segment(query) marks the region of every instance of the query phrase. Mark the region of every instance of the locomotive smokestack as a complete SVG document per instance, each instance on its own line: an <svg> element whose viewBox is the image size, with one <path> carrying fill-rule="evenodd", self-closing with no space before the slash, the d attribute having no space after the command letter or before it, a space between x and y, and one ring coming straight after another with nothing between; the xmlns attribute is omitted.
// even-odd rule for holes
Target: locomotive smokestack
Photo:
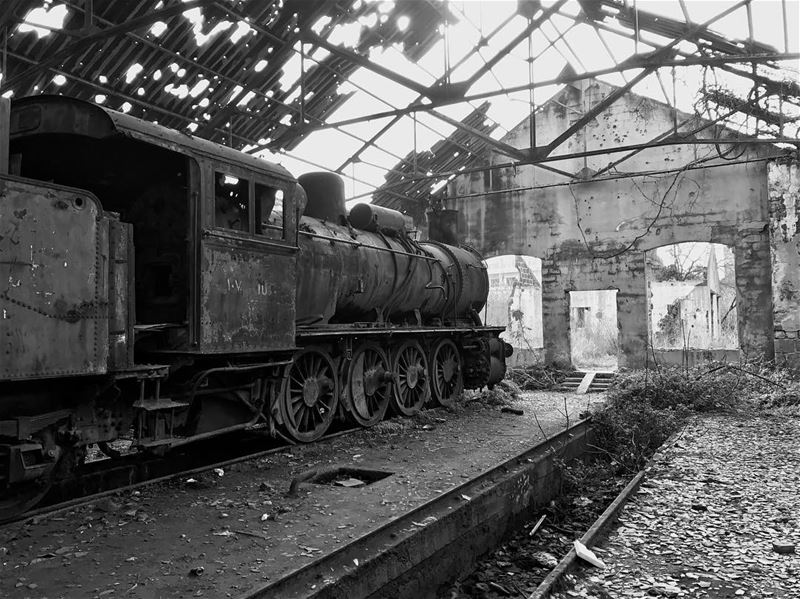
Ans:
<svg viewBox="0 0 800 599"><path fill-rule="evenodd" d="M324 172L313 172L298 176L298 181L307 194L307 202L304 215L342 225L346 224L346 212L344 196L344 183L341 177L334 173Z"/></svg>

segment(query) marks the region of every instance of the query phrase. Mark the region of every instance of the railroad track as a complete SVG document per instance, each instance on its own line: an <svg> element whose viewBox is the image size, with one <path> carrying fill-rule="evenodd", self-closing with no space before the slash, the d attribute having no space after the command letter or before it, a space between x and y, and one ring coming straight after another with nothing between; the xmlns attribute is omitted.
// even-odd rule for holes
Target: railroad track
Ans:
<svg viewBox="0 0 800 599"><path fill-rule="evenodd" d="M234 464L266 456L286 449L291 443L270 438L256 437L243 439L238 437L225 444L223 438L196 445L158 457L135 454L89 462L77 468L73 476L55 482L35 508L17 516L0 521L0 528L31 519L43 517L80 506L113 494L181 477L190 476L215 468L224 468ZM342 429L321 437L317 442L335 438L363 429L356 427Z"/></svg>
<svg viewBox="0 0 800 599"><path fill-rule="evenodd" d="M237 599L266 599L276 597L283 599L363 599L385 596L406 598L426 596L430 590L463 570L465 563L475 560L483 548L496 545L506 532L525 519L530 506L546 504L557 492L561 463L581 458L587 450L591 432L588 420L582 420L557 434L420 505L280 578L246 592Z"/></svg>

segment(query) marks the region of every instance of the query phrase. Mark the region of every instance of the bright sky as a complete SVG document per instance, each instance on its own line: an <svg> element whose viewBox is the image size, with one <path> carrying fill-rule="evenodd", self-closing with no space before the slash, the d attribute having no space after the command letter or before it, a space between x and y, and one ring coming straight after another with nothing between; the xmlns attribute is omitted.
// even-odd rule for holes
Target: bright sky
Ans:
<svg viewBox="0 0 800 599"><path fill-rule="evenodd" d="M612 32L598 31L569 17L579 12L578 1L572 0L530 37L507 54L492 70L469 87L468 95L529 83L529 50L533 58L533 82L556 77L568 63L578 73L610 67L635 53L637 43ZM450 81L457 82L468 78L526 26L528 20L517 14L517 0L452 0L448 5L458 20L449 26L444 37L416 64L408 61L399 48L372 51L370 58L378 64L426 85L443 75L446 56L455 68ZM354 163L343 168L347 196L366 194L383 183L385 172L412 150L424 151L455 129L429 113L419 113L415 121L411 115L402 118ZM289 155L263 152L262 157L284 164L295 176L318 169L335 170L388 122L387 118L342 127L340 131L330 129L313 132ZM354 94L329 118L330 122L403 107L418 99L415 92L361 67L339 90ZM754 40L776 46L777 51L798 52L799 0L753 0ZM492 136L499 139L530 114L530 99L528 91L494 96L487 116L499 125ZM148 76L164 82L165 90L179 97L193 97L202 108L209 80L184 81L177 63L151 74L142 74L135 64L125 73L126 82L134 84L138 77ZM205 24L201 9L192 9L182 15L194 25L197 44L203 44L222 34L235 43L257 33L245 21ZM660 69L666 93L677 98L677 107L690 113L702 76L701 67L680 67L673 82L670 69ZM44 36L51 32L34 26L43 23L52 28L62 28L68 8L57 0L43 0L43 7L27 14L28 25L21 26ZM374 26L376 19L388 19L395 2L377 0L379 17L337 26L329 40L344 47L354 47L362 27ZM692 23L701 23L735 4L732 0L684 0ZM745 39L749 36L745 9L739 9L710 27L730 39ZM641 9L682 20L684 16L678 0L631 0ZM634 92L666 102L664 91L653 74L634 88ZM295 53L283 67L283 85L288 86L300 76L299 42ZM443 114L458 121L471 112L478 104L461 103L437 109ZM717 72L720 82L740 91L749 89L748 80ZM559 90L552 86L535 89L533 103L539 106ZM618 86L637 74L637 70L599 78ZM653 48L647 42L668 43L668 39L650 39L645 33L637 44L640 54ZM149 33L158 38L166 28L166 23L155 23ZM398 27L412 28L416 25L406 16L397 17ZM480 39L489 37L487 46L468 59ZM797 80L798 64L785 64L791 77ZM245 106L254 99L255 93L248 93L236 103ZM311 54L311 60L323 58L328 52L319 48ZM783 40L784 7L788 24L788 40ZM127 111L132 108L128 102L111 108ZM313 27L320 32L327 22L325 17ZM679 48L692 52L697 48L685 42ZM57 74L52 82L61 86L66 79ZM105 102L106 97L98 94L94 101ZM553 0L541 2L545 7L553 5ZM199 125L192 123L187 130L194 131ZM353 0L356 6L368 0ZM549 40L559 40L549 49Z"/></svg>
<svg viewBox="0 0 800 599"><path fill-rule="evenodd" d="M458 20L447 32L447 43L440 41L415 66L396 49L372 53L371 60L422 83L430 83L443 74L445 51L449 54L450 65L460 64L451 75L452 82L465 80L526 26L527 20L516 14L517 1L475 1L449 2ZM599 32L585 24L578 24L567 16L557 15L531 36L534 81L553 79L568 63L579 73L606 68L635 53L635 42L610 32ZM416 127L416 150L423 151L455 129L430 114L418 113L416 126L411 116L405 117L377 141L381 149L373 148L362 154L362 161L344 168L348 197L366 193L383 182L384 170L392 167L413 148ZM350 133L368 139L387 123L388 118L343 127L341 132L327 130L314 133L294 150L291 156L273 156L296 174L317 169L311 163L334 169L361 146L361 142L346 135ZM348 88L356 94L328 119L332 122L371 113L402 107L417 99L415 93L362 67L351 79ZM763 43L776 44L779 51L798 52L799 0L787 0L788 48L782 42L782 5L780 0L753 0L754 39ZM528 83L528 42L524 41L468 90L469 95ZM528 116L530 108L529 93L525 91L492 98L488 116L499 125L492 137L501 138ZM691 113L703 71L698 67L676 68L675 93L678 107ZM736 3L726 0L686 0L688 12L692 22L702 23ZM746 12L741 8L713 25L712 29L731 39L746 39L748 35ZM678 19L684 19L678 0L639 0L637 4L641 9ZM633 89L635 93L666 101L657 77L650 76ZM463 103L437 109L444 115L461 120L478 105ZM551 86L534 90L534 102L538 106L559 91ZM460 63L476 46L479 39L498 28L502 27L474 57ZM620 85L639 72L634 70L624 74L599 77L608 83ZM346 47L357 38L358 29L342 29L337 39ZM646 42L669 43L667 39L654 39L643 34L639 44L639 53L653 49ZM662 68L662 78L669 94L673 94L671 70ZM740 87L749 83L736 77L717 74L731 86ZM577 2L569 2L562 11L567 15L575 15L579 9ZM694 44L682 44L681 49L695 51ZM548 42L563 36L553 47L547 48ZM327 149L331 147L338 148L333 156ZM786 64L794 68L797 79L798 65Z"/></svg>

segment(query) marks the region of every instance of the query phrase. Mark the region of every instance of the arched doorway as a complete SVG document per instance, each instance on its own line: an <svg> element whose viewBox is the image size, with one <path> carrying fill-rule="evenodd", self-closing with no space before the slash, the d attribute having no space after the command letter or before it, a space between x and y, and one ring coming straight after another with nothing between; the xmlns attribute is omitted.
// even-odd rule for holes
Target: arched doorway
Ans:
<svg viewBox="0 0 800 599"><path fill-rule="evenodd" d="M500 336L514 348L514 353L509 360L509 365L524 366L543 362L542 290L541 285L541 260L530 256L504 255L486 259L489 282L489 294L483 316L484 323L488 325L505 326L507 330Z"/></svg>
<svg viewBox="0 0 800 599"><path fill-rule="evenodd" d="M722 244L703 242L685 242L656 248L646 253L646 266L648 309L648 337L655 358L668 363L691 364L703 359L737 360L739 349L737 297L735 275L735 256L732 248Z"/></svg>

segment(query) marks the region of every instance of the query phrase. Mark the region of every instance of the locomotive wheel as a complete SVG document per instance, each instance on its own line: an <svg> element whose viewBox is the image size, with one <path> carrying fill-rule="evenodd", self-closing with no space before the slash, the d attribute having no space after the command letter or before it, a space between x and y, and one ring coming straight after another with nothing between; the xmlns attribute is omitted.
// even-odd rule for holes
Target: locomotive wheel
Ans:
<svg viewBox="0 0 800 599"><path fill-rule="evenodd" d="M336 366L330 356L323 350L316 348L308 348L297 353L289 369L288 376L284 383L279 402L280 411L284 425L288 433L293 439L303 442L311 442L319 438L327 431L335 416L338 400L339 389Z"/></svg>
<svg viewBox="0 0 800 599"><path fill-rule="evenodd" d="M394 409L402 415L408 416L418 413L430 396L430 388L428 382L428 362L423 349L418 342L405 342L394 352L393 369L395 380L394 391L392 395Z"/></svg>
<svg viewBox="0 0 800 599"><path fill-rule="evenodd" d="M19 485L15 485L11 488L0 493L0 523L13 519L23 514L38 504L44 497L50 489L53 483L53 479L50 474L46 474L41 480L36 480L23 483Z"/></svg>
<svg viewBox="0 0 800 599"><path fill-rule="evenodd" d="M464 389L461 357L458 349L454 342L448 339L443 339L436 344L431 354L432 371L431 382L433 400L436 404L448 407L452 405Z"/></svg>
<svg viewBox="0 0 800 599"><path fill-rule="evenodd" d="M382 420L386 412L390 399L391 391L390 386L392 378L386 353L378 346L370 343L359 347L349 364L347 375L346 390L346 398L350 415L360 426L369 427L374 425Z"/></svg>
<svg viewBox="0 0 800 599"><path fill-rule="evenodd" d="M0 523L16 518L33 508L46 496L56 481L64 479L71 475L76 466L81 465L85 459L85 448L61 447L58 457L51 463L43 474L35 479L13 485L0 491Z"/></svg>

